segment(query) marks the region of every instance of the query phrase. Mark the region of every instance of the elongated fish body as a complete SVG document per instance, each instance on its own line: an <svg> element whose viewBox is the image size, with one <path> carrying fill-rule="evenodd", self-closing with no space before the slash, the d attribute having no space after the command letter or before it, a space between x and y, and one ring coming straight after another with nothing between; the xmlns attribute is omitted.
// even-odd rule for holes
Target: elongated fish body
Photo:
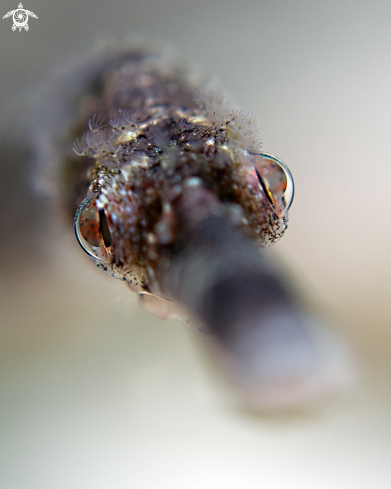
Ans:
<svg viewBox="0 0 391 489"><path fill-rule="evenodd" d="M282 161L261 151L260 135L255 116L227 105L223 96L163 57L141 49L102 52L94 61L80 67L70 79L76 80L63 110L67 115L62 138L57 139L56 147L62 155L55 170L46 168L43 173L54 175L54 182L64 206L73 217L77 239L84 250L103 271L124 281L134 291L139 293L145 306L163 317L175 316L178 307L210 335L219 354L249 398L260 404L293 404L318 390L317 378L323 375L323 364L307 318L302 313L278 273L265 257L265 249L280 239L287 227L287 213L293 198L293 181L289 171Z"/></svg>

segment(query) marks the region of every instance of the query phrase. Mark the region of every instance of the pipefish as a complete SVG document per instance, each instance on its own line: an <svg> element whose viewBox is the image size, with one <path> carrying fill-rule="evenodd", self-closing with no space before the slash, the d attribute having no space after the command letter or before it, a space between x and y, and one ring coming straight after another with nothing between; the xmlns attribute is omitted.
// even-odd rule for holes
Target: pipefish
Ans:
<svg viewBox="0 0 391 489"><path fill-rule="evenodd" d="M210 335L221 357L252 404L295 404L321 390L320 385L328 382L318 341L313 334L311 322L302 310L280 274L267 258L265 250L281 238L288 226L288 213L294 194L293 178L287 166L278 158L261 151L261 141L256 116L226 104L224 95L193 76L182 66L146 49L107 49L84 62L68 78L61 106L64 129L54 144L46 134L46 148L55 146L59 158L55 165L52 158L41 156L41 176L51 178L43 186L55 188L63 206L74 219L76 237L82 248L103 271L125 282L146 307L162 317L176 316L178 307L182 315L189 315L202 331Z"/></svg>

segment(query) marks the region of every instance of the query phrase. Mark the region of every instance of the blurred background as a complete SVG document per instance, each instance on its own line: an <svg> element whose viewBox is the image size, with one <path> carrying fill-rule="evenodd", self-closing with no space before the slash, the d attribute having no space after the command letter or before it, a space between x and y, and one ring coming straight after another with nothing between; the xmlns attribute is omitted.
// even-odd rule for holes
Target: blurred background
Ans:
<svg viewBox="0 0 391 489"><path fill-rule="evenodd" d="M383 0L334 1L196 0L143 0L92 2L26 0L22 5L39 17L29 20L30 31L12 31L12 18L0 20L1 268L0 289L0 487L10 489L130 488L324 488L389 488L391 484L391 348L389 183L391 179L391 5ZM246 109L259 115L265 150L282 158L293 172L297 191L290 215L290 228L274 251L297 279L306 299L328 315L336 331L345 336L355 355L360 374L356 390L314 411L287 415L249 415L235 408L208 360L200 336L176 321L161 321L142 310L123 284L101 274L81 252L71 230L37 235L46 214L36 207L27 191L29 176L27 168L31 98L54 70L101 39L138 34L177 49L179 57L201 66L207 74L216 74L224 88ZM0 17L17 7L17 0L2 0Z"/></svg>

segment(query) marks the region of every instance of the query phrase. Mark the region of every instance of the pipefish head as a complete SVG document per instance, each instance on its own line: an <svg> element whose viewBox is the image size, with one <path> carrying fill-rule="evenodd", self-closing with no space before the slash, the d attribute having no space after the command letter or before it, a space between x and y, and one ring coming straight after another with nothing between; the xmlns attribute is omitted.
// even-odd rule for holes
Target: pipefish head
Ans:
<svg viewBox="0 0 391 489"><path fill-rule="evenodd" d="M88 194L77 210L75 218L76 237L83 248L106 272L135 286L138 291L159 293L153 272L169 254L179 250L183 245L183 235L177 207L178 200L184 192L200 187L210 190L228 211L227 216L247 233L255 238L263 248L279 240L287 226L287 211L293 197L293 181L288 170L282 162L273 156L262 153L254 154L231 145L227 129L213 129L207 121L199 117L185 122L172 116L167 120L144 121L121 111L118 118L110 120L107 128L102 117L95 117L89 121L89 131L74 148L79 155L92 157L93 164L89 171L90 185ZM196 205L192 212L196 216L205 212Z"/></svg>
<svg viewBox="0 0 391 489"><path fill-rule="evenodd" d="M143 291L154 291L158 287L153 283L153 270L184 246L184 237L178 205L184 193L197 186L211 192L227 212L227 218L231 219L264 248L279 240L287 226L287 211L293 197L293 182L289 171L281 161L274 157L260 152L260 139L256 116L226 106L220 92L202 90L183 69L170 65L156 56L131 53L104 70L100 76L100 89L86 104L101 114L90 118L87 132L76 142L74 148L76 153L87 158L90 163L88 174L88 193L76 212L75 221L76 235L84 250L107 272L130 283L137 284ZM195 207L191 212L196 216L205 212Z"/></svg>

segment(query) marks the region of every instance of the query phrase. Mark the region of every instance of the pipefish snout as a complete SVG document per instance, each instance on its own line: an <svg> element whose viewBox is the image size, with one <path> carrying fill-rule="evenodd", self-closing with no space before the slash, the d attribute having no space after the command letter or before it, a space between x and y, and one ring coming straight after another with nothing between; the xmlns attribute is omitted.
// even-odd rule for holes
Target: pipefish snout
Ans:
<svg viewBox="0 0 391 489"><path fill-rule="evenodd" d="M102 270L123 281L134 291L139 293L145 306L162 317L174 316L177 304L194 318L203 330L210 334L219 354L251 401L257 404L293 404L319 390L318 379L325 376L323 361L309 321L275 269L266 258L264 250L280 239L287 227L287 214L293 198L293 180L289 170L280 159L261 151L260 134L255 116L227 105L221 93L196 80L180 66L144 49L107 50L75 71L71 93L66 104L67 122L61 142L62 154L56 175L62 201L74 217L76 236L81 246Z"/></svg>

